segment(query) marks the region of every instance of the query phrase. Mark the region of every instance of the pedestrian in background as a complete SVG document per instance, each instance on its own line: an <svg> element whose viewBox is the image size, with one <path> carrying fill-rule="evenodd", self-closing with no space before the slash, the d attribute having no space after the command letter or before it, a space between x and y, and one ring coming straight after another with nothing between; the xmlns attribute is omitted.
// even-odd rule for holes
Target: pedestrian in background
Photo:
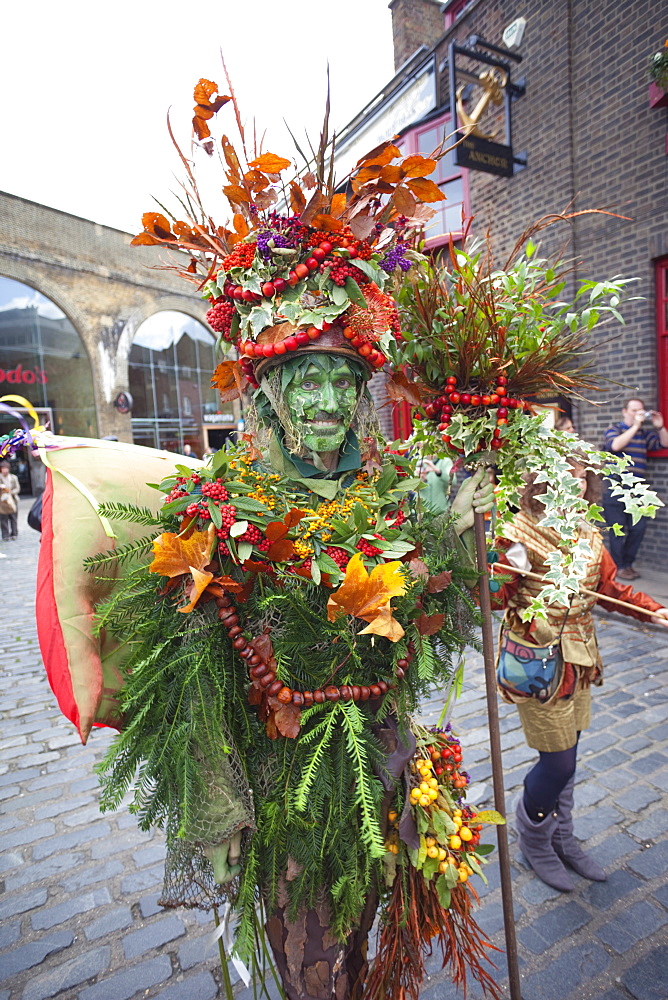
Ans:
<svg viewBox="0 0 668 1000"><path fill-rule="evenodd" d="M11 468L8 461L4 460L0 463L0 529L3 542L16 539L18 532L17 520L18 506L18 500L20 493L20 485L17 476L11 473Z"/></svg>
<svg viewBox="0 0 668 1000"><path fill-rule="evenodd" d="M544 585L542 579L550 567L549 556L561 546L558 532L539 523L546 509L540 499L549 485L530 475L521 499L521 508L497 541L501 562L536 575L537 579L515 573L492 597L495 605L505 607L500 657L505 649L522 664L528 664L533 650L537 671L527 671L527 683L517 680L511 692L508 682L511 671L500 665L497 674L503 699L517 705L527 745L538 751L539 759L524 778L524 791L515 811L520 849L540 880L561 891L570 891L575 887L565 863L583 877L601 882L607 878L604 870L593 857L583 850L574 835L572 815L578 743L581 731L589 726L591 706L591 685L601 685L603 671L592 612L597 597L583 593L575 594L569 606L549 605L546 621L535 617L525 623L520 616ZM668 610L645 594L615 582L615 566L604 547L599 530L582 521L577 540L588 540L592 553L581 585L598 593L605 608L605 595L632 604L638 611L608 605L608 609L649 621L640 609L657 612L664 625L668 626ZM596 475L578 464L577 457L569 460L572 475L580 482L580 493L589 503L597 501L600 488ZM554 676L549 691L538 686L546 682L547 657L554 660Z"/></svg>
<svg viewBox="0 0 668 1000"><path fill-rule="evenodd" d="M643 478L647 467L647 452L668 447L668 431L665 427L662 414L657 411L646 411L644 400L633 396L625 402L622 412L622 420L612 425L605 433L605 449L614 453L623 453L633 460L628 470ZM639 551L646 528L646 519L641 518L635 525L619 499L613 496L608 486L603 497L603 508L605 520L609 528L616 523L622 526L623 534L617 535L611 530L608 535L610 552L621 580L633 580L640 576L633 565ZM642 426L646 420L651 420L651 427Z"/></svg>

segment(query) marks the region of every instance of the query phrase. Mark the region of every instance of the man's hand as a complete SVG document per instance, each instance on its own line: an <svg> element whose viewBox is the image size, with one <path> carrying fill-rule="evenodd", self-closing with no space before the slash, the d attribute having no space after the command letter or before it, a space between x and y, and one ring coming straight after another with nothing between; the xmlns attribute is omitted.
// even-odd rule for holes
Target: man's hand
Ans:
<svg viewBox="0 0 668 1000"><path fill-rule="evenodd" d="M664 419L662 415L659 411L651 411L651 423L656 429L660 429L664 427Z"/></svg>
<svg viewBox="0 0 668 1000"><path fill-rule="evenodd" d="M651 621L668 628L668 608L661 608L656 610L652 614L659 617L652 618Z"/></svg>
<svg viewBox="0 0 668 1000"><path fill-rule="evenodd" d="M458 515L454 526L458 535L472 527L474 522L474 512L485 513L491 510L494 504L494 490L486 469L480 467L474 475L465 480L458 492L451 509L453 514Z"/></svg>
<svg viewBox="0 0 668 1000"><path fill-rule="evenodd" d="M232 881L241 871L240 859L241 845L241 831L228 840L218 845L212 845L204 847L204 853L212 864L214 875L214 879L219 885Z"/></svg>

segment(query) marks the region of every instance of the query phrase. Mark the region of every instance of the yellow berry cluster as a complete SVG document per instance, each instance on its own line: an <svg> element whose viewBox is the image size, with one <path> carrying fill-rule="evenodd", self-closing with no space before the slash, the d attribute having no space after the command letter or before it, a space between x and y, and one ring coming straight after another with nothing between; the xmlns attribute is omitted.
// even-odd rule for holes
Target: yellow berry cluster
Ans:
<svg viewBox="0 0 668 1000"><path fill-rule="evenodd" d="M398 814L395 810L391 810L388 814L388 821L391 828L385 844L386 850L390 853L396 855L399 853L398 835Z"/></svg>

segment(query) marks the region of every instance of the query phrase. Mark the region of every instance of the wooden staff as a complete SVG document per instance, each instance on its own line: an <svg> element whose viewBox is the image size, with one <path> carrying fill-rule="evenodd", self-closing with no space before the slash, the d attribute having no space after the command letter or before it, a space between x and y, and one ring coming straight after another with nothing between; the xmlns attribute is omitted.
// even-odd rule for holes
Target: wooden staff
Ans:
<svg viewBox="0 0 668 1000"><path fill-rule="evenodd" d="M484 668L490 740L490 750L495 809L505 817L505 797L497 696L495 660L495 646L492 627L492 614L489 584L484 514L474 511L474 522L477 566L478 570ZM510 993L510 1000L521 1000L521 994L512 892L512 884L507 825L497 825L500 878Z"/></svg>
<svg viewBox="0 0 668 1000"><path fill-rule="evenodd" d="M633 611L641 613L660 620L665 624L668 620L666 617L657 614L648 610L618 599L610 597L595 591L579 586L580 593L595 597L597 601L605 601ZM493 568L503 571L507 571L529 577L536 580L544 581L544 577L531 571L519 569L508 564L503 564L497 562L492 564Z"/></svg>

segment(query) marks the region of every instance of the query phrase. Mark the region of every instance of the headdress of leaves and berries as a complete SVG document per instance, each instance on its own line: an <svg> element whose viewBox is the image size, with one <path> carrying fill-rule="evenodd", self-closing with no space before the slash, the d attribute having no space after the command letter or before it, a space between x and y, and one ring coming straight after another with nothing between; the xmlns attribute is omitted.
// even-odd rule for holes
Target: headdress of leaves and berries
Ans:
<svg viewBox="0 0 668 1000"><path fill-rule="evenodd" d="M300 170L291 160L257 148L249 149L235 96L228 77L229 95L221 95L216 83L202 79L196 85L193 124L194 140L210 157L218 147L225 176L223 192L230 206L230 219L223 225L215 224L202 205L192 164L179 150L187 175L184 221L151 211L143 216L143 230L132 243L167 246L188 257L187 265L175 267L183 276L197 283L212 305L206 317L214 330L240 353L243 375L226 362L217 383L229 400L238 394L245 378L255 384L254 368L258 361L305 348L335 323L374 371L385 365L399 323L393 299L388 293L393 278L403 276L420 256L411 247L411 240L432 214L428 204L445 198L430 176L444 151L441 146L431 157L405 156L390 139L363 156L348 177L334 179L334 138L329 136L329 97L318 147L307 157L295 143L304 167ZM229 104L234 112L239 140L235 147L226 134L212 135L213 118Z"/></svg>

